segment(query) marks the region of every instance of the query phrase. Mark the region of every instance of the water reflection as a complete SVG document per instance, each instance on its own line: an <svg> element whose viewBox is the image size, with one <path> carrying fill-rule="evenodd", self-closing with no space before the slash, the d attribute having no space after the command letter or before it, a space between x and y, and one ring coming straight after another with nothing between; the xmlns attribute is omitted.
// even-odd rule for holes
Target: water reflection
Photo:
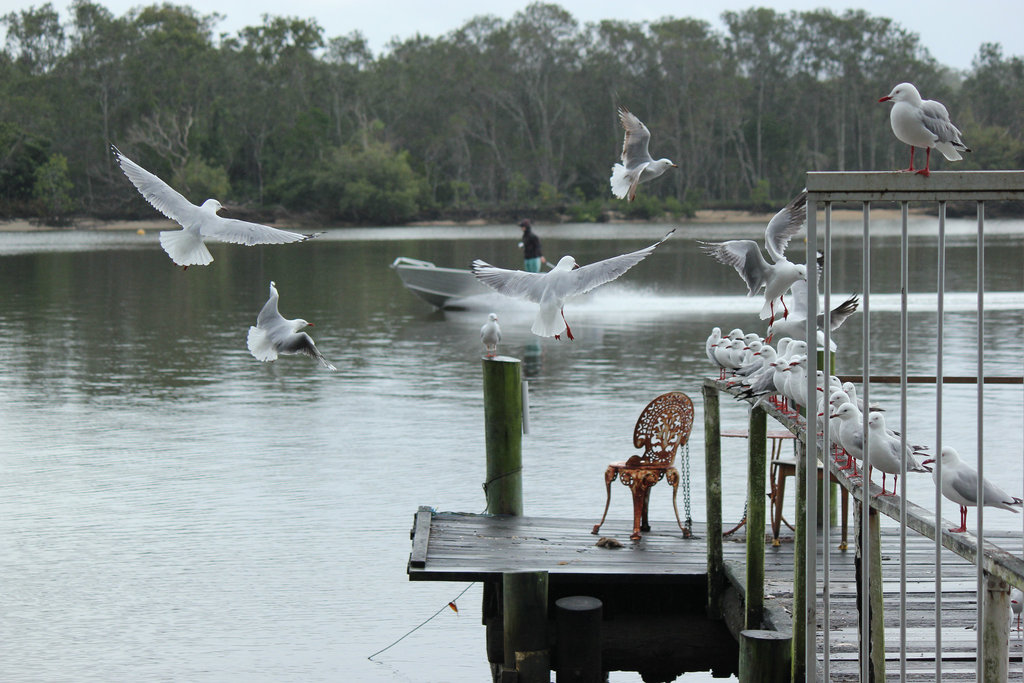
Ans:
<svg viewBox="0 0 1024 683"><path fill-rule="evenodd" d="M0 483L0 565L9 597L0 624L5 643L0 668L4 680L140 679L239 680L486 681L478 588L462 597L459 615L447 611L373 662L365 660L447 603L464 585L410 584L405 575L411 518L418 505L482 512L483 448L479 329L491 309L502 315L502 353L522 358L530 382L531 434L523 441L526 513L597 520L604 503L603 469L608 461L632 453L630 439L637 414L653 395L677 388L691 393L700 412L699 382L709 371L702 346L711 326L758 328L757 303L745 297L735 272L700 255L693 238L758 237L763 225L686 227L622 279L566 306L577 341L540 340L530 333L531 307L486 296L462 311L434 312L404 290L388 265L400 254L458 267L478 258L516 268L518 228L508 227L334 231L303 245L251 248L211 244L215 263L183 272L169 263L152 234L88 233L0 234L0 429L5 436ZM986 367L995 374L1019 374L1024 314L1020 231L996 222L987 252ZM974 224L951 222L947 289L946 344L946 374L974 372ZM340 370L330 374L302 356L258 364L245 349L245 333L263 304L270 278L281 287L281 313L313 320L316 343ZM896 241L886 228L873 240L871 353L883 373L898 371ZM570 252L586 263L645 246L664 234L664 225L539 227L548 255ZM972 387L947 387L943 440L972 453L976 391ZM923 295L912 307L911 373L934 373L934 302ZM836 292L862 292L859 224L840 231L833 285ZM1020 434L992 428L985 433L991 464L1010 482L1021 482ZM1020 430L1021 387L990 386L985 389L986 421ZM912 238L912 294L935 288L933 234L923 223ZM742 445L725 443L727 519L739 519L745 499ZM933 391L913 388L908 417L913 440L930 444L936 431ZM838 333L840 372L860 363L862 322L857 315ZM703 441L698 429L691 442L694 517L703 518ZM928 477L912 477L910 499L931 510L935 492ZM737 426L747 419L743 405L723 402L723 420ZM654 491L653 519L671 520L670 501ZM986 525L1015 528L1018 518L986 513ZM613 497L611 518L629 517L627 497ZM873 400L893 404L895 388L875 386ZM553 457L564 476L551 477Z"/></svg>

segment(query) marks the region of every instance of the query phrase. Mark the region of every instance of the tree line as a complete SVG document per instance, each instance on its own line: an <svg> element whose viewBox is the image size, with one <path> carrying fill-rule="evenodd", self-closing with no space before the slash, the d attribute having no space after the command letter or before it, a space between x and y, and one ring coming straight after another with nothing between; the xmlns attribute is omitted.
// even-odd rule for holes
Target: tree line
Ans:
<svg viewBox="0 0 1024 683"><path fill-rule="evenodd" d="M66 23L50 3L2 16L7 39L0 57L0 215L65 222L77 214L109 218L153 215L112 161L110 143L199 203L211 195L253 212L299 214L320 221L391 225L417 219L565 215L576 220L600 220L610 208L636 218L691 214L699 207L770 208L798 191L808 170L878 170L905 167L908 150L890 133L887 107L876 102L898 82L912 80L925 97L944 101L973 151L957 169L1024 168L1024 60L983 43L967 73L939 65L913 32L860 10L788 12L759 8L723 13L724 32L688 17L648 22L605 21L582 24L557 4L535 3L508 19L479 15L445 36L393 41L381 55L373 55L360 32L328 38L314 19L271 16L232 35L215 32L223 17L172 4L141 6L119 17L90 0L73 0ZM611 198L607 180L623 144L616 110L621 104L637 114L652 131L651 151L680 165L626 203Z"/></svg>

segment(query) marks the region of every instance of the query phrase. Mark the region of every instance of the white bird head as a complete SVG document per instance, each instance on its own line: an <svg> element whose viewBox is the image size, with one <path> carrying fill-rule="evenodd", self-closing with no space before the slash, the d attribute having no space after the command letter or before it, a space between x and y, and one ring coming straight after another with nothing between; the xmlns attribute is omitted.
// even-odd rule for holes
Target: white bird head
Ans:
<svg viewBox="0 0 1024 683"><path fill-rule="evenodd" d="M497 322L498 318L497 314L492 312L488 316L490 321L492 321Z"/></svg>
<svg viewBox="0 0 1024 683"><path fill-rule="evenodd" d="M293 331L298 332L308 326L312 328L313 324L305 320L300 318L301 319L295 319L291 321L293 325Z"/></svg>
<svg viewBox="0 0 1024 683"><path fill-rule="evenodd" d="M806 281L807 277L806 266L803 264L796 264L795 267L795 271L798 275L798 279Z"/></svg>
<svg viewBox="0 0 1024 683"><path fill-rule="evenodd" d="M571 255L565 255L559 260L557 264L552 270L555 271L569 271L579 266Z"/></svg>
<svg viewBox="0 0 1024 683"><path fill-rule="evenodd" d="M921 97L917 89L913 84L904 82L894 87L890 94L877 100L880 102L888 102L886 101L917 103L921 103Z"/></svg>
<svg viewBox="0 0 1024 683"><path fill-rule="evenodd" d="M885 430L885 422L882 413L878 412L870 412L868 419L868 427L872 430Z"/></svg>
<svg viewBox="0 0 1024 683"><path fill-rule="evenodd" d="M850 403L845 403L840 405L836 412L831 415L831 417L837 417L841 419L855 419L857 412L856 407Z"/></svg>
<svg viewBox="0 0 1024 683"><path fill-rule="evenodd" d="M649 167L651 170L655 171L659 174L662 173L669 168L678 168L678 165L667 158L662 158L652 162Z"/></svg>
<svg viewBox="0 0 1024 683"><path fill-rule="evenodd" d="M223 208L221 204L218 200L214 199L208 199L202 204L201 208L205 211L215 214Z"/></svg>

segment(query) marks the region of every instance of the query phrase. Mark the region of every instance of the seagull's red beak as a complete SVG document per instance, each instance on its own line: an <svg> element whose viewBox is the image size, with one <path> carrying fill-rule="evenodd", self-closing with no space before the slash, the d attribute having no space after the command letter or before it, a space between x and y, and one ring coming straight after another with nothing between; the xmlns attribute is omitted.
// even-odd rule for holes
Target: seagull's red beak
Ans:
<svg viewBox="0 0 1024 683"><path fill-rule="evenodd" d="M878 100L879 103L884 102L891 100L891 97L889 96L884 96Z"/></svg>

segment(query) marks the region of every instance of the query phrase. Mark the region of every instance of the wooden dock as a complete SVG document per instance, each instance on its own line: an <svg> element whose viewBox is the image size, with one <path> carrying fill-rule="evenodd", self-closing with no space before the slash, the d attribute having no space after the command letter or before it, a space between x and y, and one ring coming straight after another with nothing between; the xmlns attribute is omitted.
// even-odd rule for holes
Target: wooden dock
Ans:
<svg viewBox="0 0 1024 683"><path fill-rule="evenodd" d="M689 662L703 666L701 652L709 640L705 629L697 638L695 629L716 628L736 636L741 621L746 545L742 532L724 539L723 550L730 587L725 600L725 622L709 622L697 608L683 606L677 596L687 595L703 607L707 572L705 527L696 524L694 538L684 540L669 519L659 523L638 542L630 542L631 521L608 520L604 536L622 541L622 548L600 548L590 530L594 520L482 515L435 511L422 507L416 514L408 573L411 581L499 582L504 571L547 570L551 586L551 601L568 594L596 595L607 603L603 646L608 670L641 670L628 650L637 645L629 633L641 616L624 609L618 603L647 599L650 619L666 627L664 637L650 646L672 660L674 668ZM975 680L976 568L952 553L944 550L942 589L942 680ZM934 578L934 542L914 534L907 538L907 681L935 681ZM844 551L830 549L831 681L858 681L858 609L853 549ZM765 619L777 630L788 630L793 596L793 544L784 536L782 546L765 548ZM899 680L899 532L882 529L887 680ZM1024 675L1021 663L1022 633L1010 632L1010 678ZM1020 542L1013 534L991 535L991 540L1011 546ZM724 659L716 669L721 674L734 673ZM724 648L709 658L728 658L730 648Z"/></svg>

